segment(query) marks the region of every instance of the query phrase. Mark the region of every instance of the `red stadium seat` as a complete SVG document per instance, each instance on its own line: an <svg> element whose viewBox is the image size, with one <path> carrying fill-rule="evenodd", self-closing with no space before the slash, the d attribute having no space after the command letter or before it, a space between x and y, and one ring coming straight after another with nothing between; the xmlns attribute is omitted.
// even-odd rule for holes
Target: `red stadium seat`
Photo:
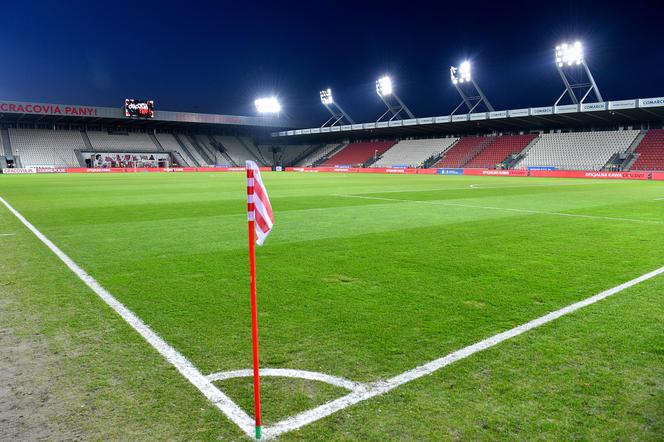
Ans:
<svg viewBox="0 0 664 442"><path fill-rule="evenodd" d="M351 143L346 147L329 158L321 166L337 166L341 165L350 166L360 166L373 157L381 155L397 142L393 140L388 141L362 142Z"/></svg>
<svg viewBox="0 0 664 442"><path fill-rule="evenodd" d="M631 170L655 171L664 171L664 129L650 129L635 150L635 153L640 155L631 168Z"/></svg>
<svg viewBox="0 0 664 442"><path fill-rule="evenodd" d="M496 137L489 145L472 159L463 166L467 168L493 168L498 164L502 163L508 156L521 152L530 143L536 138L536 135L528 134L526 135L513 135Z"/></svg>

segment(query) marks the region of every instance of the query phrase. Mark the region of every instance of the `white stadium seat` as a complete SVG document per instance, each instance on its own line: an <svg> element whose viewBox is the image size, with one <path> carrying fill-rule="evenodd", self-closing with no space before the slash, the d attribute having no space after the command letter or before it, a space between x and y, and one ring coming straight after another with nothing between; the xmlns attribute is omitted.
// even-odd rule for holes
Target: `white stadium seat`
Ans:
<svg viewBox="0 0 664 442"><path fill-rule="evenodd" d="M80 131L72 130L57 130L9 128L10 141L14 155L18 155L24 167L37 166L70 167L77 167L80 165L74 150L85 150L85 145Z"/></svg>
<svg viewBox="0 0 664 442"><path fill-rule="evenodd" d="M306 167L310 166L314 163L328 154L336 148L340 146L340 143L333 143L331 144L325 144L322 148L315 151L308 155L297 163L296 166L302 167Z"/></svg>
<svg viewBox="0 0 664 442"><path fill-rule="evenodd" d="M451 137L449 138L423 139L401 141L385 152L371 167L389 168L394 166L417 167L421 166L424 162L432 156L442 153L459 139Z"/></svg>
<svg viewBox="0 0 664 442"><path fill-rule="evenodd" d="M225 148L226 152L237 165L243 166L247 160L257 161L256 156L251 153L242 143L238 137L214 135L215 139ZM256 148L248 138L243 138L242 141L247 145Z"/></svg>
<svg viewBox="0 0 664 442"><path fill-rule="evenodd" d="M109 133L106 131L94 131L90 130L87 133L93 148L98 151L109 152L157 152L158 148L146 133L142 133L130 132L121 134Z"/></svg>
<svg viewBox="0 0 664 442"><path fill-rule="evenodd" d="M531 167L553 167L563 170L601 170L615 153L622 153L628 149L639 133L638 129L618 131L574 132L568 133L550 133L542 134L534 145L526 152L526 156L518 163L516 169L527 169Z"/></svg>

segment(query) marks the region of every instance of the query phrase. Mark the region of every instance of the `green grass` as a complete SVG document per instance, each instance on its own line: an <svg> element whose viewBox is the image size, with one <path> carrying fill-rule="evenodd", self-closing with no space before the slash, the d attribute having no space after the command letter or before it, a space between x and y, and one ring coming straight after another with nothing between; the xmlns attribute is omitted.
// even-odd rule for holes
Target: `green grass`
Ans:
<svg viewBox="0 0 664 442"><path fill-rule="evenodd" d="M464 346L621 283L664 265L664 200L664 182L641 182L489 177L402 176L267 173L264 178L275 210L276 228L257 253L262 366L317 371L359 381L374 381L390 377ZM287 435L283 439L419 440L434 439L661 439L664 432L664 331L664 284L661 277L521 337ZM166 340L206 373L251 367L244 185L242 174L129 174L108 176L0 176L0 194ZM64 409L51 421L72 423L103 438L118 438L118 422L140 438L213 439L219 436L238 439L240 433L53 257L4 209L0 210L0 232L15 232L0 243L9 253L1 256L0 272L13 278L2 290L13 331L19 336L29 333L33 324L50 324L40 332L50 352L63 345L85 360L85 364L55 358L64 374L58 387L72 396L60 402L75 404L89 387L103 416ZM263 404L267 424L338 396L336 389L317 383L271 379ZM242 405L251 405L250 379L238 379L217 384ZM70 394L66 385L78 384Z"/></svg>

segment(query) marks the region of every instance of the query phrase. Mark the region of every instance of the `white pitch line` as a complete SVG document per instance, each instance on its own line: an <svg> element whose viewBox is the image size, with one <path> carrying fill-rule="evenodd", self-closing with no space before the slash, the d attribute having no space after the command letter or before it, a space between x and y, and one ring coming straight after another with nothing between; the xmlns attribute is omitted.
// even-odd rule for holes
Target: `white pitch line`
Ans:
<svg viewBox="0 0 664 442"><path fill-rule="evenodd" d="M312 409L286 419L264 429L264 434L268 437L276 437L286 432L292 431L307 425L357 403L388 392L402 385L435 372L446 366L479 352L495 346L507 340L548 323L587 306L591 305L631 287L664 273L664 266L653 271L578 302L572 304L513 328L458 350L445 356L410 370L384 381L375 383L364 391L357 391Z"/></svg>
<svg viewBox="0 0 664 442"><path fill-rule="evenodd" d="M13 236L15 234L13 233L1 233L0 236L1 237Z"/></svg>
<svg viewBox="0 0 664 442"><path fill-rule="evenodd" d="M322 382L337 386L352 391L366 390L368 384L347 380L347 379L322 373L302 370L273 368L260 368L260 377L282 377L303 379ZM214 373L207 376L207 379L211 381L219 381L241 377L253 377L253 369L243 369L239 370Z"/></svg>
<svg viewBox="0 0 664 442"><path fill-rule="evenodd" d="M664 198L656 198L655 201L659 201L664 200Z"/></svg>
<svg viewBox="0 0 664 442"><path fill-rule="evenodd" d="M4 198L0 197L0 200L14 216L15 216L39 239L80 279L135 330L209 400L243 431L249 436L253 438L255 430L255 424L249 415L216 387L188 360L153 331L137 316L125 306L80 267L7 202Z"/></svg>
<svg viewBox="0 0 664 442"><path fill-rule="evenodd" d="M414 203L460 207L478 209L516 212L548 215L555 216L596 219L654 224L660 224L664 225L664 221L635 219L631 218L598 216L600 215L575 214L560 212L551 212L517 208L512 208L492 206L481 206L468 204L447 202L438 200L411 200L380 197L374 197L357 195L343 194L333 194L332 196L373 200L390 201L406 203Z"/></svg>
<svg viewBox="0 0 664 442"><path fill-rule="evenodd" d="M410 190L408 189L398 189L384 190L374 189L370 192L365 191L357 194L345 194L342 196L349 195L362 195L368 193L414 193L423 192L446 191L477 189L512 189L538 187L551 187L574 186L586 186L602 184L619 184L618 182L614 181L601 182L588 181L581 183L561 183L553 184L549 183L539 184L511 185L498 185L491 186L479 184L472 184L466 187L442 187L423 189Z"/></svg>

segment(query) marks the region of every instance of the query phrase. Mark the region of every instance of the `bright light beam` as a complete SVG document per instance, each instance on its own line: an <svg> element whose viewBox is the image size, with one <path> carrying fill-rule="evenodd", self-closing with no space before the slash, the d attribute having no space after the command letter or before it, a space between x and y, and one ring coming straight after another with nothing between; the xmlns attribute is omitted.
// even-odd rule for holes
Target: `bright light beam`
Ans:
<svg viewBox="0 0 664 442"><path fill-rule="evenodd" d="M281 106L278 99L275 97L266 97L264 98L259 98L254 101L255 106L258 113L265 114L277 114L281 112Z"/></svg>
<svg viewBox="0 0 664 442"><path fill-rule="evenodd" d="M558 67L577 65L580 65L584 60L583 44L579 41L577 41L572 44L567 43L563 43L555 47L556 61Z"/></svg>
<svg viewBox="0 0 664 442"><path fill-rule="evenodd" d="M376 91L378 95L382 97L391 95L393 92L393 84L391 78L388 76L384 76L376 81Z"/></svg>
<svg viewBox="0 0 664 442"><path fill-rule="evenodd" d="M323 105L329 105L333 103L334 103L332 92L330 88L326 88L328 89L322 90L320 92L320 98Z"/></svg>

